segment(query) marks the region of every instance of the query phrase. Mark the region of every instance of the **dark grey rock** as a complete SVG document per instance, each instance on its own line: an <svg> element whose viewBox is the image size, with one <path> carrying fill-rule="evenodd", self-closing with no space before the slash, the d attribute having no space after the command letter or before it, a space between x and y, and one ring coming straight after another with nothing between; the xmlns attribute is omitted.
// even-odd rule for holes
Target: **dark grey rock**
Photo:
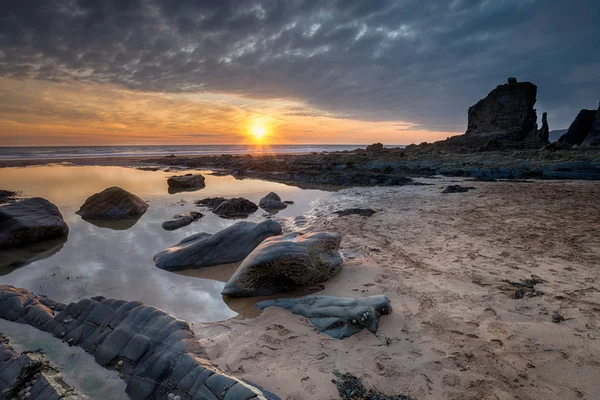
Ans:
<svg viewBox="0 0 600 400"><path fill-rule="evenodd" d="M203 217L202 213L192 211L190 212L182 213L174 215L172 219L162 223L162 228L168 231L173 231L191 224L191 223L196 221Z"/></svg>
<svg viewBox="0 0 600 400"><path fill-rule="evenodd" d="M56 206L47 200L42 198L36 197L0 206L0 248L5 248L30 244L42 241L60 238L68 234L69 229L60 212Z"/></svg>
<svg viewBox="0 0 600 400"><path fill-rule="evenodd" d="M372 144L367 146L365 151L367 152L376 153L382 152L384 148L384 145L381 143L374 143Z"/></svg>
<svg viewBox="0 0 600 400"><path fill-rule="evenodd" d="M596 110L590 110L582 109L578 114L566 133L559 138L558 142L569 145L581 145L583 141L587 138L594 124L596 114Z"/></svg>
<svg viewBox="0 0 600 400"><path fill-rule="evenodd" d="M473 187L465 187L458 185L449 185L441 192L444 193L463 193L476 188Z"/></svg>
<svg viewBox="0 0 600 400"><path fill-rule="evenodd" d="M11 203L17 200L16 199L16 198L19 193L15 191L3 189L0 189L0 204Z"/></svg>
<svg viewBox="0 0 600 400"><path fill-rule="evenodd" d="M218 206L223 202L228 200L222 197L212 197L196 201L195 204L200 207L205 207L209 209L210 210L212 210Z"/></svg>
<svg viewBox="0 0 600 400"><path fill-rule="evenodd" d="M199 268L241 261L264 240L272 236L281 234L283 228L276 222L269 219L260 223L241 221L223 230L212 235L205 233L196 234L183 240L176 245L155 255L154 260L158 268L169 270L180 270L190 268Z"/></svg>
<svg viewBox="0 0 600 400"><path fill-rule="evenodd" d="M351 208L347 209L333 212L339 216L358 215L368 217L372 216L376 211L372 209L368 208Z"/></svg>
<svg viewBox="0 0 600 400"><path fill-rule="evenodd" d="M287 208L287 204L281 200L280 196L273 192L272 192L263 197L259 202L259 207L267 211L274 210L279 210Z"/></svg>
<svg viewBox="0 0 600 400"><path fill-rule="evenodd" d="M342 260L338 251L342 237L336 233L319 232L304 235L290 234L265 240L247 256L223 289L222 294L236 297L269 295L327 281L341 269Z"/></svg>
<svg viewBox="0 0 600 400"><path fill-rule="evenodd" d="M73 345L80 346L94 357L99 364L111 369L118 369L127 385L126 392L132 400L165 399L171 393L185 399L250 400L267 399L277 399L249 383L243 382L213 366L187 323L177 319L161 310L140 303L105 298L101 296L66 305L32 294L26 290L7 286L0 286L0 318L19 323L27 324L47 332ZM3 356L0 348L0 385L5 384L4 376L14 375L14 370L21 370L21 366L13 367L2 364L8 358ZM45 304L59 305L62 310L57 314ZM53 397L39 397L40 400Z"/></svg>
<svg viewBox="0 0 600 400"><path fill-rule="evenodd" d="M221 203L212 210L214 214L215 214L222 218L229 219L234 219L247 218L251 214L258 210L258 206L254 203L244 198L233 198L225 201Z"/></svg>
<svg viewBox="0 0 600 400"><path fill-rule="evenodd" d="M104 220L137 219L145 213L149 206L143 199L119 187L111 187L89 197L76 213L86 220Z"/></svg>
<svg viewBox="0 0 600 400"><path fill-rule="evenodd" d="M280 307L299 315L309 318L311 322L319 331L339 339L351 336L366 328L373 333L377 333L378 317L391 313L391 304L388 298L382 294L361 299L326 296L309 296L292 299L287 298L263 301L256 304L259 309L275 306Z"/></svg>
<svg viewBox="0 0 600 400"><path fill-rule="evenodd" d="M547 114L545 111L542 116L542 125L539 131L538 138L543 141L548 141L550 132L549 127L547 120Z"/></svg>
<svg viewBox="0 0 600 400"><path fill-rule="evenodd" d="M582 147L591 147L600 146L600 103L599 107L596 112L593 124L585 140L581 144Z"/></svg>
<svg viewBox="0 0 600 400"><path fill-rule="evenodd" d="M200 174L190 174L192 173L181 176L173 176L167 179L167 183L169 188L169 193L175 193L183 191L193 191L201 189L205 187L205 177Z"/></svg>

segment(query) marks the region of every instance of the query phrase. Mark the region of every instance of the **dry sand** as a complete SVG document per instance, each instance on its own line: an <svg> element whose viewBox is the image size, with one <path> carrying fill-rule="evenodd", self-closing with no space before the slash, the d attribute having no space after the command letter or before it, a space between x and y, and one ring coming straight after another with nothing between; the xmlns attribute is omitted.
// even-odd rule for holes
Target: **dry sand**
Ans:
<svg viewBox="0 0 600 400"><path fill-rule="evenodd" d="M477 188L467 193L439 194L450 178L422 180L432 186L348 189L319 200L313 215L313 230L339 231L345 236L341 247L346 261L342 272L327 283L320 294L359 297L385 293L395 307L392 314L381 318L377 336L366 331L341 341L317 332L307 319L277 308L268 309L255 319L245 319L243 315L222 323L193 326L213 361L223 369L268 388L285 399L338 399L331 371L338 370L363 378L365 383L391 394L406 394L418 399L600 399L600 184L591 181L464 183ZM545 294L539 297L511 298L514 289L502 280L516 281L537 275L546 282L535 287ZM374 207L379 212L369 218L356 216L338 217L331 214L342 205ZM557 310L566 320L553 324L552 314Z"/></svg>

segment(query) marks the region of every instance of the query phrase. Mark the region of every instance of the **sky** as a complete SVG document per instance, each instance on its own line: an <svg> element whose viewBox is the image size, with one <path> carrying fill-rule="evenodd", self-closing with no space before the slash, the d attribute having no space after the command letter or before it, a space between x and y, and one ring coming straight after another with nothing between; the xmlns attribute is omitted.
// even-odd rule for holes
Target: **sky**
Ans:
<svg viewBox="0 0 600 400"><path fill-rule="evenodd" d="M438 140L465 132L468 108L510 76L538 85L537 115L547 111L550 130L567 128L581 108L596 109L600 98L600 2L594 0L133 0L0 0L0 146L49 145L203 144L249 143L259 140L271 143L407 144Z"/></svg>

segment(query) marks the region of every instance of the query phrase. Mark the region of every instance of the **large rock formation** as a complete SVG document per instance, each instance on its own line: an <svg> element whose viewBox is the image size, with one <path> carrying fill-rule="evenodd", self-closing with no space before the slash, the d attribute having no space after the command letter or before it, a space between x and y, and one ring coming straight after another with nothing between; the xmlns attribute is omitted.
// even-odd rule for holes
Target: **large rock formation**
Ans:
<svg viewBox="0 0 600 400"><path fill-rule="evenodd" d="M391 313L391 304L388 298L382 294L361 299L326 296L309 296L292 299L287 298L263 301L256 304L257 308L262 309L275 306L280 307L299 315L309 318L311 322L319 331L339 339L351 336L366 328L373 333L377 333L378 317Z"/></svg>
<svg viewBox="0 0 600 400"><path fill-rule="evenodd" d="M193 191L201 189L205 187L205 177L200 174L190 174L192 173L181 176L173 176L167 179L168 190L171 194L183 191Z"/></svg>
<svg viewBox="0 0 600 400"><path fill-rule="evenodd" d="M537 139L544 142L549 141L549 136L550 132L549 127L547 120L547 114L545 111L542 116L542 126L538 132Z"/></svg>
<svg viewBox="0 0 600 400"><path fill-rule="evenodd" d="M145 213L149 206L143 199L119 187L111 187L89 197L76 213L86 220L107 220L130 219L136 219L140 217Z"/></svg>
<svg viewBox="0 0 600 400"><path fill-rule="evenodd" d="M595 118L589 133L586 138L581 144L582 147L600 146L600 103L599 107L595 114Z"/></svg>
<svg viewBox="0 0 600 400"><path fill-rule="evenodd" d="M38 197L0 206L0 248L4 248L25 245L46 240L54 239L62 237L68 234L69 229L60 212L56 206L47 200Z"/></svg>
<svg viewBox="0 0 600 400"><path fill-rule="evenodd" d="M287 204L282 201L279 195L274 192L270 192L270 193L263 197L259 202L259 207L267 211L281 210L287 208Z"/></svg>
<svg viewBox="0 0 600 400"><path fill-rule="evenodd" d="M172 271L193 268L199 268L241 261L264 240L272 236L281 234L283 228L276 222L269 219L260 223L241 221L215 234L199 233L186 238L174 246L160 252L153 257L158 268Z"/></svg>
<svg viewBox="0 0 600 400"><path fill-rule="evenodd" d="M256 387L235 378L214 367L207 358L206 353L192 332L187 322L177 319L161 310L136 301L109 299L99 296L66 305L41 296L36 296L24 289L18 289L8 286L0 286L0 318L13 322L27 324L43 331L48 332L72 345L80 347L93 356L97 363L107 368L118 370L127 384L126 391L132 400L163 399L173 399L178 396L182 399L256 400L272 398Z"/></svg>
<svg viewBox="0 0 600 400"><path fill-rule="evenodd" d="M289 234L279 237L267 239L246 257L224 288L221 294L236 297L271 295L282 291L286 291L327 281L341 269L342 260L338 251L342 237L336 233L319 232L305 235Z"/></svg>
<svg viewBox="0 0 600 400"><path fill-rule="evenodd" d="M558 142L568 145L581 145L590 133L594 124L596 114L596 110L590 110L582 109L578 114L566 133L559 138Z"/></svg>
<svg viewBox="0 0 600 400"><path fill-rule="evenodd" d="M0 399L7 399L52 400L56 399L69 400L84 400L89 398L77 392L65 382L59 370L54 366L39 352L28 352L19 354L8 344L8 340L0 333Z"/></svg>

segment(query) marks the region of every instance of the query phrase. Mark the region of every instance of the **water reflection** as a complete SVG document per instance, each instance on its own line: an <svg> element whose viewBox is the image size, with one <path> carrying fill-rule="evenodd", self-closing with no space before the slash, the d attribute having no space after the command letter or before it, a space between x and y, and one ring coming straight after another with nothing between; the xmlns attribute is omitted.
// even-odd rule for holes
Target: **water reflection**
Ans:
<svg viewBox="0 0 600 400"><path fill-rule="evenodd" d="M140 218L130 218L110 220L102 220L94 219L82 218L83 220L96 226L102 228L106 228L116 230L126 230L134 226L138 222Z"/></svg>
<svg viewBox="0 0 600 400"><path fill-rule="evenodd" d="M63 246L67 241L67 236L63 236L59 238L36 243L26 246L3 250L0 254L0 276L8 274L15 269L26 265L32 262L47 258L55 254L63 248Z"/></svg>
<svg viewBox="0 0 600 400"><path fill-rule="evenodd" d="M10 264L21 265L18 269L3 269L1 283L25 288L39 294L44 294L59 301L68 302L97 295L128 300L138 300L160 308L190 322L213 322L233 317L237 314L223 300L220 293L229 277L235 270L235 266L220 266L211 271L196 270L200 275L167 272L156 268L152 258L154 254L177 243L186 237L199 232L214 233L231 225L237 221L222 219L208 211L201 220L175 231L166 231L161 228L162 222L181 212L199 210L192 202L205 197L245 197L256 203L271 190L296 203L279 212L276 220L285 222L310 210L310 203L324 193L316 190L303 190L281 184L256 180L236 180L230 176L214 176L206 174L206 187L199 192L184 192L173 195L167 194L166 180L173 173L142 171L130 168L85 166L56 166L1 169L0 187L24 191L24 195L45 197L57 205L70 228L68 241L34 255L12 256ZM134 225L124 230L107 229L84 221L75 213L88 196L112 186L119 186L149 201L150 208ZM260 210L246 219L255 222L264 221L264 211ZM9 260L9 253L0 250L0 260Z"/></svg>

